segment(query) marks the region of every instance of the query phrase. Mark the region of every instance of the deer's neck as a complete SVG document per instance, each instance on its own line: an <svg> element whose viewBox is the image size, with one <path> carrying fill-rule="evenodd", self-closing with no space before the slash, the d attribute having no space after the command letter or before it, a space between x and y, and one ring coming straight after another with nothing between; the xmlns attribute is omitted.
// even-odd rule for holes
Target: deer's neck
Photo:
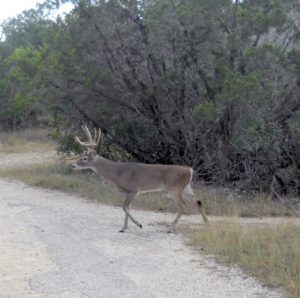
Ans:
<svg viewBox="0 0 300 298"><path fill-rule="evenodd" d="M114 182L115 182L117 178L117 166L116 168L117 163L113 161L106 159L100 156L98 156L94 166L93 169L95 172L106 179L110 180Z"/></svg>

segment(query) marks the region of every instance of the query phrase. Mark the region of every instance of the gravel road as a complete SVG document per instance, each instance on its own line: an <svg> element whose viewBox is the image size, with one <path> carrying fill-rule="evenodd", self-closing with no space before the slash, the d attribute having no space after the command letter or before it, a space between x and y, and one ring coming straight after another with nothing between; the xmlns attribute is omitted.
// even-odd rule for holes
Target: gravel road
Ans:
<svg viewBox="0 0 300 298"><path fill-rule="evenodd" d="M212 259L186 246L181 235L165 233L168 228L158 223L171 221L175 215L136 210L132 211L134 215L143 225L142 231L130 223L127 233L117 233L123 223L123 211L119 208L96 204L76 196L71 196L61 192L51 191L29 187L21 182L13 182L0 179L1 198L0 205L0 298L53 298L98 297L113 298L126 297L130 298L167 297L173 298L180 297L239 297L280 297L280 293L262 286L256 279L246 277L238 268L229 268L218 264ZM27 164L43 162L53 158L53 151L37 154L0 154L0 167L23 166ZM182 222L194 223L202 221L200 216L184 216Z"/></svg>
<svg viewBox="0 0 300 298"><path fill-rule="evenodd" d="M0 297L24 298L31 297L149 297L280 297L279 293L262 286L254 279L245 277L238 268L228 268L215 263L212 259L188 248L179 234L166 234L167 228L158 224L158 222L169 222L174 215L134 210L135 216L144 224L142 231L131 224L127 233L117 233L123 222L123 211L119 208L105 206L89 202L81 198L58 192L31 188L20 182L12 182L0 180L1 197L0 204Z"/></svg>

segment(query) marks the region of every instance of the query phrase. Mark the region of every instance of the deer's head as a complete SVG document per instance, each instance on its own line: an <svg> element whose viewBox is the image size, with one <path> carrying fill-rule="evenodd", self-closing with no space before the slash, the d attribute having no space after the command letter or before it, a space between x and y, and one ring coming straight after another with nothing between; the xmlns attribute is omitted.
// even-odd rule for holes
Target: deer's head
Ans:
<svg viewBox="0 0 300 298"><path fill-rule="evenodd" d="M86 142L82 142L77 135L74 140L82 146L88 149L88 152L73 164L72 163L72 168L76 170L87 169L93 169L95 162L96 156L97 158L96 148L99 143L101 134L101 130L99 128L98 132L96 128L95 129L94 136L93 138L89 130L86 126L81 126L84 131L86 135L88 140Z"/></svg>

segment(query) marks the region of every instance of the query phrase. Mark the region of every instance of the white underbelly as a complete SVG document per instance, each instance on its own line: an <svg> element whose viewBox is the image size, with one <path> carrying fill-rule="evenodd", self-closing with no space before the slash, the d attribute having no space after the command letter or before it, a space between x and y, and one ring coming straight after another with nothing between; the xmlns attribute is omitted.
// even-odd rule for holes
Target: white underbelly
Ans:
<svg viewBox="0 0 300 298"><path fill-rule="evenodd" d="M163 188L158 188L156 189L142 190L137 193L140 194L154 192L162 192L167 190Z"/></svg>

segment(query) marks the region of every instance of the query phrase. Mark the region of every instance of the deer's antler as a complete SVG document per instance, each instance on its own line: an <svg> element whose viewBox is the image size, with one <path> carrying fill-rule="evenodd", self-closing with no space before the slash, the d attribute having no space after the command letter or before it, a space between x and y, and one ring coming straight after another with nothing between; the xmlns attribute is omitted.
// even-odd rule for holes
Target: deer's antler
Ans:
<svg viewBox="0 0 300 298"><path fill-rule="evenodd" d="M88 139L88 141L86 142L81 141L78 136L75 136L75 141L81 145L82 146L87 148L91 150L95 150L96 148L99 143L101 135L101 129L97 130L95 127L94 138L92 136L87 126L83 125L82 128L86 135Z"/></svg>

